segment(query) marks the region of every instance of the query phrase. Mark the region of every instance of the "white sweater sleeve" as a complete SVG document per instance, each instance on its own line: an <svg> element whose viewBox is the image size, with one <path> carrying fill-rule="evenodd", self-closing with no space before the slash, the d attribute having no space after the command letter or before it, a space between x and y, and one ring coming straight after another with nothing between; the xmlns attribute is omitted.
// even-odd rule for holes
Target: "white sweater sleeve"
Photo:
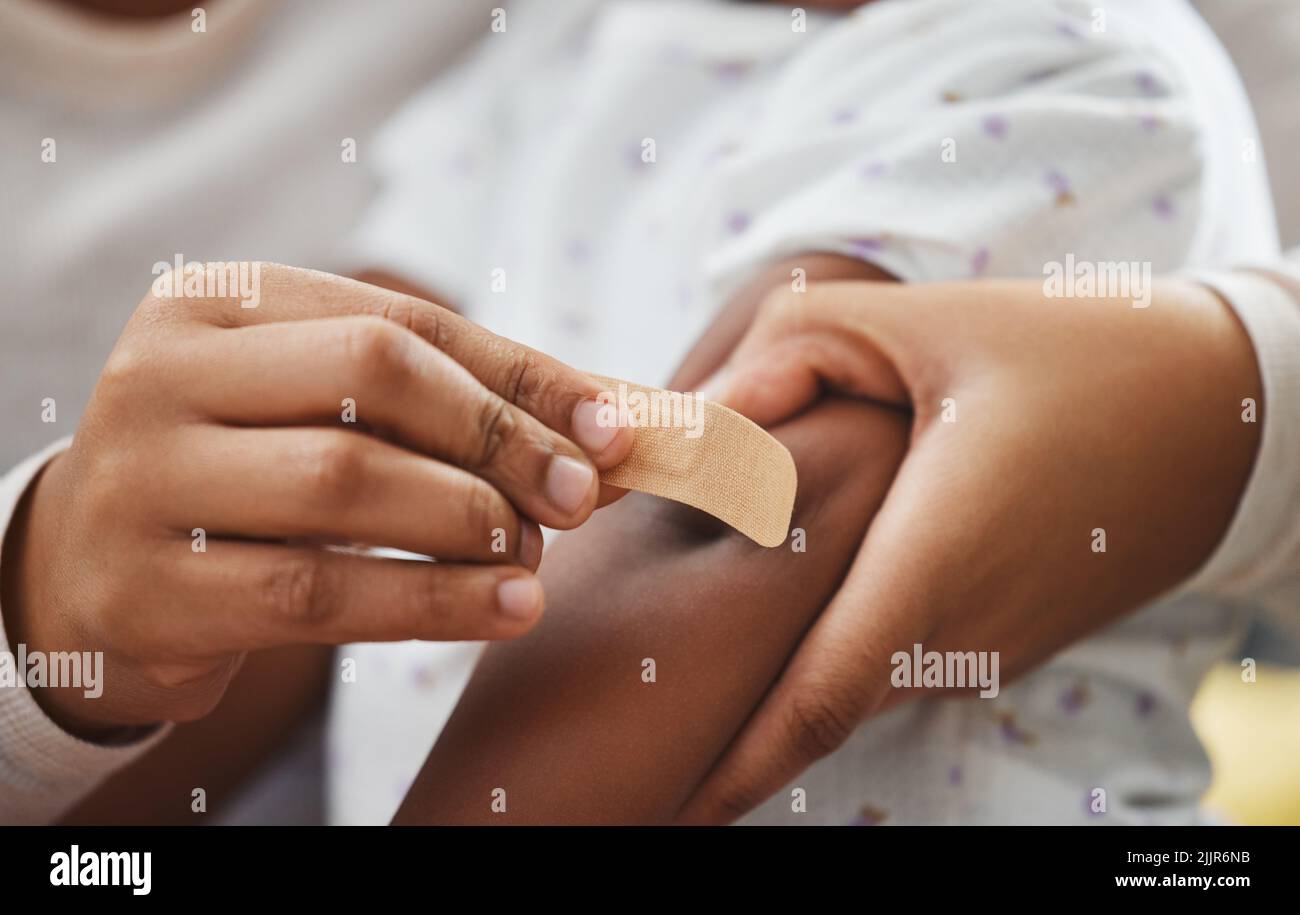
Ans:
<svg viewBox="0 0 1300 915"><path fill-rule="evenodd" d="M1218 292L1235 309L1255 348L1263 390L1253 394L1262 426L1259 451L1243 497L1222 543L1185 589L1244 598L1273 596L1281 589L1290 596L1288 614L1291 624L1300 624L1300 260L1292 259L1267 268L1200 274L1195 277ZM1253 393L1243 392L1243 400Z"/></svg>
<svg viewBox="0 0 1300 915"><path fill-rule="evenodd" d="M44 824L56 819L110 774L143 754L165 735L167 726L154 730L145 738L121 745L103 745L84 741L64 731L46 715L25 686L0 686L0 825ZM0 550L16 508L26 490L49 460L67 447L71 439L65 439L32 456L0 478ZM8 664L19 681L25 672L13 669L16 646L10 644L0 617L0 664Z"/></svg>

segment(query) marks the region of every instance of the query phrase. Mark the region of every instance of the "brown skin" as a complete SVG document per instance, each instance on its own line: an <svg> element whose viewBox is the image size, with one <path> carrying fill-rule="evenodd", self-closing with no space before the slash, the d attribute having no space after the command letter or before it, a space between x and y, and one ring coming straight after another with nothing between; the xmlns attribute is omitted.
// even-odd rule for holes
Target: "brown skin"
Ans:
<svg viewBox="0 0 1300 915"><path fill-rule="evenodd" d="M1228 528L1256 457L1260 425L1241 421L1242 398L1263 399L1253 347L1229 306L1199 284L1158 282L1150 308L1134 310L1130 299L1046 299L1034 280L910 286L826 284L804 296L773 294L733 359L721 398L766 423L803 410L827 388L914 411L909 453L844 582L744 731L680 817L684 822L726 822L750 810L818 758L839 746L862 720L917 693L889 688L890 655L920 642L933 650L997 650L1007 680L1175 587L1204 564ZM1107 552L1092 552L1096 528L1107 531ZM941 421L945 398L956 404L956 422Z"/></svg>
<svg viewBox="0 0 1300 915"><path fill-rule="evenodd" d="M1039 283L989 282L938 286L826 283L797 296L780 289L767 298L722 387L723 398L773 427L792 450L801 476L794 524L808 529L808 554L761 550L688 510L640 497L626 500L557 544L543 574L552 598L546 622L523 640L491 647L398 816L396 823L728 822L745 813L843 741L864 718L919 691L889 689L890 657L919 641L934 650L996 650L1008 680L1172 587L1202 565L1227 528L1255 457L1259 426L1240 422L1240 400L1261 390L1252 348L1228 307L1199 285L1161 284L1149 311L1115 300L1043 301ZM855 405L817 399L827 387L868 399ZM1094 527L1108 528L1108 553L1091 552ZM944 397L956 399L959 422L939 422ZM659 682L642 683L640 662L655 658ZM491 812L494 788L507 789L507 813ZM892 409L912 412L910 437ZM674 384L694 384L690 371Z"/></svg>
<svg viewBox="0 0 1300 915"><path fill-rule="evenodd" d="M1227 307L1202 288L1180 283L1159 286L1152 309L1136 313L1124 301L1043 302L1037 283L977 283L904 288L871 284L824 284L800 299L771 294L737 358L726 399L768 421L796 410L825 385L916 411L911 440L901 440L901 414L880 405L824 404L777 428L801 467L795 525L809 530L808 554L761 550L695 512L637 495L555 546L543 574L553 597L546 624L520 643L491 649L396 820L405 822L725 822L747 811L817 757L832 750L869 711L916 695L887 691L889 654L918 640L937 650L987 648L1002 651L1004 675L1012 676L1147 600L1195 570L1223 534L1253 461L1258 427L1238 422L1240 396L1260 396L1253 352ZM730 309L696 348L674 383L694 388L744 333L757 296ZM1125 548L1100 557L1087 547L1094 522L1127 533ZM933 428L940 391L957 398L962 418L942 442ZM928 470L901 499L903 477L888 481L905 448L904 471L926 455ZM508 787L508 814L490 814L491 790ZM658 683L640 682L643 657L656 658ZM852 275L858 265L829 259L834 276ZM981 404L1001 423L969 423ZM789 274L784 265L755 285L763 289ZM861 545L858 539L884 495L884 506ZM889 553L890 542L930 546ZM1007 479L1036 481L1032 489L1005 486ZM592 594L600 594L603 613L592 616ZM643 548L652 542L656 562L645 564ZM991 409L1014 400L1022 410ZM880 592L862 596L878 577Z"/></svg>
<svg viewBox="0 0 1300 915"><path fill-rule="evenodd" d="M173 822L190 823L198 820L190 810L190 792L195 785L208 788L209 813L218 811L234 786L274 752L296 724L318 707L332 666L332 653L327 646L298 646L251 653L216 708L203 719L178 726L160 746L109 780L69 815L69 821L111 823ZM746 329L765 290L789 277L790 265L776 265L747 288L695 348L682 369L683 377L698 379L720 363ZM799 261L812 275L829 279L878 274L855 261L837 257L808 257ZM381 273L362 274L363 280L429 298L423 291ZM617 491L603 494L601 502L611 501Z"/></svg>
<svg viewBox="0 0 1300 915"><path fill-rule="evenodd" d="M324 708L335 651L330 646L293 646L250 653L212 714L196 721L179 724L157 747L114 774L62 818L64 824L109 825L200 825L225 811L242 784L282 747L309 715ZM205 790L206 811L197 812L192 809L194 788Z"/></svg>
<svg viewBox="0 0 1300 915"><path fill-rule="evenodd" d="M182 12L188 13L199 5L189 0L59 0L65 5L88 11L108 17L117 17L133 19L144 19L159 18L178 14Z"/></svg>
<svg viewBox="0 0 1300 915"><path fill-rule="evenodd" d="M532 573L540 557L539 523L570 529L586 519L601 498L595 469L618 462L631 444L631 431L600 429L595 421L597 382L543 355L494 336L437 305L326 274L263 264L260 306L245 310L236 299L144 299L111 355L70 448L41 474L6 539L0 574L6 629L12 640L41 651L104 650L106 687L100 699L85 699L78 690L42 689L34 697L61 726L92 739L112 739L125 727L200 718L213 709L248 652L285 645L409 639L509 638L528 630L542 613L541 589ZM438 564L366 557L320 549L322 543L390 546L439 557ZM342 399L355 400L357 424L341 423ZM206 530L207 552L191 550L193 528ZM522 590L523 601L510 602L504 581Z"/></svg>
<svg viewBox="0 0 1300 915"><path fill-rule="evenodd" d="M171 15L194 8L194 4L188 0L60 0L68 5L90 10L104 15L131 18L153 18ZM846 11L865 4L864 0L808 0L803 6L824 9Z"/></svg>
<svg viewBox="0 0 1300 915"><path fill-rule="evenodd" d="M165 717L202 719L182 725L154 751L114 777L69 816L74 821L125 822L193 822L187 803L190 784L214 786L212 804L219 808L222 790L273 750L288 728L316 705L332 654L328 645L272 649L224 656L214 669L206 658L197 665L175 657L159 658L142 679L130 670L131 694L126 711L87 704L59 691L39 690L35 698L61 725L91 739L110 740L134 735L129 725ZM66 501L55 497L58 491L83 483L78 474L66 474L66 458L60 458L42 475L24 498L9 528L0 575L10 636L36 649L64 639L58 633L69 626L79 639L88 632L73 608L56 612L63 626L51 626L47 617L60 602L39 596L59 589L50 587L52 577L74 582L92 598L105 583L124 590L140 585L123 575L81 577L88 564L71 569L42 534L62 524ZM187 14L194 5L166 0L64 0L68 5L107 16L141 19ZM361 280L424 299L434 297L396 277L376 273L362 276ZM148 580L135 596L147 603L174 603L157 581ZM182 774L174 792L157 790L166 778ZM598 505L618 497L617 491L602 486ZM500 624L481 626L486 637L500 634ZM597 457L601 467L613 460L618 448ZM811 6L840 7L853 4L827 2ZM128 665L137 667L140 659L130 658Z"/></svg>
<svg viewBox="0 0 1300 915"><path fill-rule="evenodd" d="M555 544L542 573L550 601L546 620L529 636L489 649L394 822L400 824L666 823L682 807L779 673L807 627L832 597L907 448L907 416L857 401L829 401L772 431L793 453L800 472L799 493L792 524L807 531L808 550L764 549L693 509L636 493ZM492 790L507 789L507 812L491 813ZM654 659L656 683L642 682L645 658Z"/></svg>
<svg viewBox="0 0 1300 915"><path fill-rule="evenodd" d="M61 819L65 824L165 824L182 825L202 823L221 813L246 779L254 775L313 713L319 712L328 698L330 677L336 671L333 646L296 645L250 653L216 707L207 717L177 725L155 748L105 781ZM384 272L372 271L356 275L358 281L429 301L443 301L425 290ZM192 808L192 790L202 786L206 793L206 812L196 813ZM19 507L19 517L25 512L30 496Z"/></svg>
<svg viewBox="0 0 1300 915"><path fill-rule="evenodd" d="M760 699L807 627L833 595L907 447L907 412L850 401L826 402L771 431L792 451L800 476L792 526L807 530L808 550L764 549L698 511L635 493L555 544L541 573L548 595L548 619L526 638L489 649L394 822L399 823L667 822L679 810ZM755 280L714 322L670 382L673 387L690 390L721 364L744 333L767 290L788 283L795 265L815 279L885 278L877 269L845 257L812 255L776 265ZM509 801L505 816L490 813L491 791L506 786ZM642 683L642 659L656 661L657 683Z"/></svg>

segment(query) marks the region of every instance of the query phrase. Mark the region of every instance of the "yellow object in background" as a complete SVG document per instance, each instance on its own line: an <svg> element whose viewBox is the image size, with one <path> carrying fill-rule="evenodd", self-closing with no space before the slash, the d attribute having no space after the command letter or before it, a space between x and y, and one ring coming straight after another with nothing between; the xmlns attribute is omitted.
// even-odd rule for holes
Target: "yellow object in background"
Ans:
<svg viewBox="0 0 1300 915"><path fill-rule="evenodd" d="M1214 669L1204 681L1191 709L1192 721L1206 748L1214 769L1213 782L1203 801L1206 807L1229 821L1246 825L1300 825L1300 672L1267 665L1258 666L1255 683L1242 682L1240 666L1226 663Z"/></svg>

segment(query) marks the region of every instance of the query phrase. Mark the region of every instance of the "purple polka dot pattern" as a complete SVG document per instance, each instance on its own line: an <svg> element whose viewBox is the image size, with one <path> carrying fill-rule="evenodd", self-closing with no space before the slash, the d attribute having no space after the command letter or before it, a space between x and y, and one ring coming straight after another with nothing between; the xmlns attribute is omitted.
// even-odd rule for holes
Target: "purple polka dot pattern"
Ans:
<svg viewBox="0 0 1300 915"><path fill-rule="evenodd" d="M736 235L742 234L749 228L751 221L751 217L746 213L739 211L734 211L727 216L726 223L726 228L729 233Z"/></svg>
<svg viewBox="0 0 1300 915"><path fill-rule="evenodd" d="M1086 683L1079 682L1069 688L1062 693L1059 700L1060 706L1063 712L1068 715L1075 715L1085 707L1091 699Z"/></svg>
<svg viewBox="0 0 1300 915"><path fill-rule="evenodd" d="M631 141L623 148L622 155L629 169L635 172L642 172L648 169L651 163L645 161L643 157L643 151L642 140Z"/></svg>
<svg viewBox="0 0 1300 915"><path fill-rule="evenodd" d="M565 251L567 259L571 262L580 264L585 263L590 259L591 255L590 245L585 240L579 239L571 239L566 246Z"/></svg>
<svg viewBox="0 0 1300 915"><path fill-rule="evenodd" d="M1014 713L1008 712L1003 712L998 714L999 731L1000 735L1005 742L1020 745L1031 745L1037 742L1037 736L1031 732L1020 728L1016 721Z"/></svg>
<svg viewBox="0 0 1300 915"><path fill-rule="evenodd" d="M451 175L464 179L471 177L475 174L478 168L478 158L470 149L460 149L451 157L448 168Z"/></svg>
<svg viewBox="0 0 1300 915"><path fill-rule="evenodd" d="M1075 23L1068 21L1062 21L1057 24L1056 31L1063 36L1075 40L1082 40L1084 36Z"/></svg>
<svg viewBox="0 0 1300 915"><path fill-rule="evenodd" d="M431 689L436 684L436 676L433 669L427 665L420 665L413 670L413 681L416 687L423 690Z"/></svg>
<svg viewBox="0 0 1300 915"><path fill-rule="evenodd" d="M887 811L868 804L863 804L860 808L857 816L851 821L849 825L858 826L872 826L879 825L887 819L888 815Z"/></svg>
<svg viewBox="0 0 1300 915"><path fill-rule="evenodd" d="M1071 188L1069 180L1064 174L1054 169L1047 173L1046 178L1047 185L1055 192L1055 206L1062 207L1072 205L1076 199Z"/></svg>
<svg viewBox="0 0 1300 915"><path fill-rule="evenodd" d="M860 176L866 179L877 179L884 175L888 170L888 166L884 161L878 160L874 160L864 164L859 171Z"/></svg>
<svg viewBox="0 0 1300 915"><path fill-rule="evenodd" d="M989 136L996 139L1001 139L1006 136L1008 129L1008 122L1002 115L990 115L983 119L981 126L984 133Z"/></svg>
<svg viewBox="0 0 1300 915"><path fill-rule="evenodd" d="M847 240L848 245L850 249L856 256L863 257L867 257L879 252L885 248L885 243L883 239L878 237L862 237Z"/></svg>
<svg viewBox="0 0 1300 915"><path fill-rule="evenodd" d="M722 80L735 80L744 76L753 67L753 62L745 60L719 61L713 65L712 71L716 77Z"/></svg>

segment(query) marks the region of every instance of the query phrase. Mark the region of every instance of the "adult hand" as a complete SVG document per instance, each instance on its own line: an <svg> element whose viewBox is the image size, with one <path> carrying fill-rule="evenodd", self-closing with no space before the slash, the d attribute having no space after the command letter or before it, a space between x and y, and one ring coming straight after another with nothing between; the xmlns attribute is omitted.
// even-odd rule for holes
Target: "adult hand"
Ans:
<svg viewBox="0 0 1300 915"><path fill-rule="evenodd" d="M909 450L841 588L809 632L762 704L680 815L683 822L727 822L757 805L818 758L836 749L867 716L920 691L890 688L891 656L898 651L998 651L1004 678L1025 671L1063 647L1170 589L1196 571L1224 535L1249 475L1257 445L1258 425L1242 421L1242 398L1259 398L1261 385L1251 343L1226 304L1198 284L1158 283L1151 308L1133 309L1131 299L1048 299L1039 282L986 282L925 286L841 282L809 287L804 295L782 290L770 297L714 386L719 399L761 423L774 423L812 402L825 387L910 410L913 424ZM809 529L807 550L816 550L816 530Z"/></svg>
<svg viewBox="0 0 1300 915"><path fill-rule="evenodd" d="M42 472L5 542L4 609L11 642L46 651L104 651L106 688L96 700L75 689L41 689L37 699L61 724L87 736L124 726L202 717L217 703L247 651L280 645L378 640L510 638L531 629L542 611L542 589L534 575L543 547L538 524L571 529L590 516L600 497L597 470L621 461L631 444L631 431L598 426L594 380L428 302L318 272L262 264L258 307L244 308L236 297L145 296L110 356L70 449ZM436 563L364 556L323 545L391 547L437 557Z"/></svg>

